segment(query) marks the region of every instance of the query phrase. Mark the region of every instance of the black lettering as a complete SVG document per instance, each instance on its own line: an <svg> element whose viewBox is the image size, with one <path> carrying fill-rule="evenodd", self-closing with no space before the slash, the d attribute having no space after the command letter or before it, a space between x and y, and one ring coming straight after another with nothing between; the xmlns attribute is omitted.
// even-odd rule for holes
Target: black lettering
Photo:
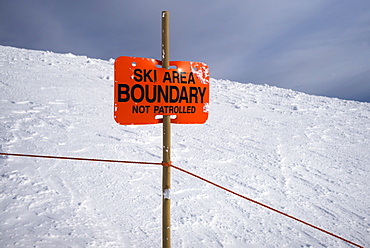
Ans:
<svg viewBox="0 0 370 248"><path fill-rule="evenodd" d="M174 86L170 86L170 103L174 103L178 101L179 97L179 91L178 87Z"/></svg>
<svg viewBox="0 0 370 248"><path fill-rule="evenodd" d="M185 100L187 104L188 102L188 98L186 88L187 87L183 86L180 94L180 98L178 102L181 103L183 99L184 100Z"/></svg>
<svg viewBox="0 0 370 248"><path fill-rule="evenodd" d="M118 84L118 102L125 102L129 101L130 97L129 92L128 94L130 87L129 89L129 85L125 84ZM122 89L124 88L125 90ZM124 95L125 97L122 96Z"/></svg>
<svg viewBox="0 0 370 248"><path fill-rule="evenodd" d="M203 91L202 92L201 87L198 87L198 90L201 97L201 101L199 102L204 103L204 95L206 91L206 87L203 87Z"/></svg>
<svg viewBox="0 0 370 248"><path fill-rule="evenodd" d="M177 86L163 85L147 85L135 84L131 87L127 84L118 84L117 95L117 102L127 102L132 101L138 103L144 101L150 103L172 103L170 104L179 103L204 103L207 90L207 87L195 87L181 86L181 88Z"/></svg>
<svg viewBox="0 0 370 248"><path fill-rule="evenodd" d="M188 85L191 81L194 85L195 83L194 76L192 72L190 72L189 74Z"/></svg>
<svg viewBox="0 0 370 248"><path fill-rule="evenodd" d="M179 82L179 73L177 71L173 71L172 74L173 78L172 83L175 83L175 79L177 79L178 84Z"/></svg>
<svg viewBox="0 0 370 248"><path fill-rule="evenodd" d="M135 74L134 79L137 83L138 82L142 81L143 78L141 74L142 72L142 70L140 69L135 69L134 72L134 76Z"/></svg>
<svg viewBox="0 0 370 248"><path fill-rule="evenodd" d="M181 83L187 83L186 78L186 72L180 72Z"/></svg>
<svg viewBox="0 0 370 248"><path fill-rule="evenodd" d="M134 105L136 106L132 106L132 113L138 113L139 109L138 111L139 107L140 106Z"/></svg>
<svg viewBox="0 0 370 248"><path fill-rule="evenodd" d="M148 113L148 111L150 107L151 106L140 106L134 105L136 106L132 106L132 113Z"/></svg>
<svg viewBox="0 0 370 248"><path fill-rule="evenodd" d="M192 98L195 98L195 103L198 103L198 91L197 87L190 87L190 98L189 96L190 100L190 103L194 102L192 100Z"/></svg>
<svg viewBox="0 0 370 248"><path fill-rule="evenodd" d="M141 102L144 98L144 89L140 84L136 84L132 87L131 92L131 97L134 102ZM135 90L138 89L139 89L139 96L140 97L136 98L137 92L135 96Z"/></svg>
<svg viewBox="0 0 370 248"><path fill-rule="evenodd" d="M151 103L155 102L156 98L157 91L157 87L154 85L153 84L153 89L152 98L150 98L149 93L149 85L145 85L145 98L147 102Z"/></svg>
<svg viewBox="0 0 370 248"><path fill-rule="evenodd" d="M153 70L148 70L148 72L145 68L144 71L144 82L147 82L147 78L150 82L153 82L153 80L150 75L152 71Z"/></svg>
<svg viewBox="0 0 370 248"><path fill-rule="evenodd" d="M167 81L169 81L169 83L173 83L171 81L171 77L169 72L167 70L164 75L163 82L164 83Z"/></svg>
<svg viewBox="0 0 370 248"><path fill-rule="evenodd" d="M157 101L158 103L161 102L161 95L164 100L164 102L168 102L168 86L166 86L166 92L164 92L162 87L159 85L157 85L158 89L158 97Z"/></svg>

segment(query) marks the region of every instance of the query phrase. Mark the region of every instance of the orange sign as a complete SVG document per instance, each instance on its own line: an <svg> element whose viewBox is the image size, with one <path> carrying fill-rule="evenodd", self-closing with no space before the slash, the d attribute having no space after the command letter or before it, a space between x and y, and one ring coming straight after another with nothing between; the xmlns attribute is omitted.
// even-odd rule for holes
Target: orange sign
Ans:
<svg viewBox="0 0 370 248"><path fill-rule="evenodd" d="M200 124L205 123L208 117L209 103L209 86L210 82L209 69L206 64L199 62L171 61L169 70L161 67L161 61L149 58L129 57L120 57L116 59L114 67L115 71L114 76L115 83L114 88L114 115L116 122L122 125L139 124L149 124L162 123L162 115L172 115L171 123L184 124Z"/></svg>

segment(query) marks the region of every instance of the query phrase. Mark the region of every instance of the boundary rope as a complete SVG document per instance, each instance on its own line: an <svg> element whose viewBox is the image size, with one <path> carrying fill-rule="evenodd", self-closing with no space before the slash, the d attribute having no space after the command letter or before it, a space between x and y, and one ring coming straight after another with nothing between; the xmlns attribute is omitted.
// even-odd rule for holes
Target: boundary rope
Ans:
<svg viewBox="0 0 370 248"><path fill-rule="evenodd" d="M149 165L160 165L173 168L206 182L212 185L228 192L256 204L287 217L325 233L359 248L365 248L357 244L341 237L323 229L295 217L287 214L269 206L247 197L242 195L204 178L188 171L173 165L172 162L164 163L165 162L158 163L160 162L151 162L129 161L116 160L98 159L83 158L73 157L64 157L54 156L38 155L22 154L6 153L0 152L0 155L11 156L29 157L38 158L43 158L58 159L69 160L88 161L99 162L122 163L140 164Z"/></svg>
<svg viewBox="0 0 370 248"><path fill-rule="evenodd" d="M22 154L6 153L2 153L1 151L0 155L18 156L23 157L43 158L57 159L68 160L88 161L99 162L118 163L127 163L136 164L155 165L162 165L162 163L157 162L150 162L130 161L115 160L99 159L84 158L72 157L62 157L54 156L38 155Z"/></svg>
<svg viewBox="0 0 370 248"><path fill-rule="evenodd" d="M287 214L269 206L252 199L235 192L222 186L208 180L192 173L180 168L173 165L169 165L172 167L176 169L206 182L226 191L244 199L250 201L263 207L278 213L282 215L292 219L309 226L320 231L339 239L355 246L360 248L364 248L363 247L357 244L343 238L330 232L313 225L297 218L293 216Z"/></svg>

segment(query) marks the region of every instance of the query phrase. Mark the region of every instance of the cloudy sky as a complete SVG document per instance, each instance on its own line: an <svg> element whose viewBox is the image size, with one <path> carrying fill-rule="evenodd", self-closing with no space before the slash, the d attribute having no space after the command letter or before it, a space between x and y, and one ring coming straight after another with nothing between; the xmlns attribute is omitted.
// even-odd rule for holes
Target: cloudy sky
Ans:
<svg viewBox="0 0 370 248"><path fill-rule="evenodd" d="M226 1L208 0L139 0L135 1L121 0L62 0L0 0L0 45L7 45L16 47L82 55L94 58L107 59L123 56L149 57L159 59L161 55L161 11L166 10L170 11L171 45L171 60L199 61L207 63L211 70L211 77L248 83L267 84L317 95L323 95L370 102L370 0L230 0Z"/></svg>

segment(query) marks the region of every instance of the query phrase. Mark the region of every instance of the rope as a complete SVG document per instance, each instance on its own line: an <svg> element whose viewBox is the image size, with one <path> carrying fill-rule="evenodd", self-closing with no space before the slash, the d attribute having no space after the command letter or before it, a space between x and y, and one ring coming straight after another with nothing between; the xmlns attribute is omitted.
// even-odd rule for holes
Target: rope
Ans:
<svg viewBox="0 0 370 248"><path fill-rule="evenodd" d="M252 199L235 192L222 186L208 180L204 178L194 174L190 172L180 168L173 165L170 166L174 168L206 182L224 190L235 195L244 199L250 201L263 207L278 213L282 215L295 220L327 234L346 242L350 244L360 248L365 248L361 246L341 237L323 229L292 216L264 204Z"/></svg>
<svg viewBox="0 0 370 248"><path fill-rule="evenodd" d="M287 217L325 233L359 248L364 248L364 247L350 241L332 233L295 217L287 214L269 206L247 197L233 191L222 186L190 172L176 166L172 165L172 162L161 162L163 163L155 162L151 162L129 161L116 160L96 159L85 158L69 157L62 157L54 156L36 155L22 154L4 153L0 152L0 155L16 156L25 157L42 158L59 159L70 160L87 161L100 162L123 163L139 164L150 165L161 165L167 167L171 167L208 183L212 185L228 192L256 204Z"/></svg>
<svg viewBox="0 0 370 248"><path fill-rule="evenodd" d="M66 157L50 156L40 155L20 154L4 153L0 153L0 155L17 156L24 157L43 158L57 159L68 160L88 161L99 162L118 163L128 163L135 164L154 165L162 165L162 163L156 162L158 163L153 162L149 162L131 161L114 160L100 159L83 158L73 157Z"/></svg>

